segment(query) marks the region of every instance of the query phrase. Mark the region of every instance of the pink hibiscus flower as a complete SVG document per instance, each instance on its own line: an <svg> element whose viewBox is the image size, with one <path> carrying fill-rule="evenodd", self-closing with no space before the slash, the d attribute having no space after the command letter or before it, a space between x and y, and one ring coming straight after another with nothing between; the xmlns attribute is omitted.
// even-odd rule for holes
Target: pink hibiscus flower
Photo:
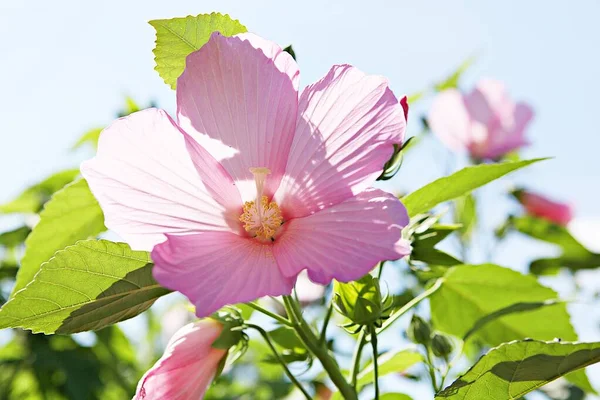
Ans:
<svg viewBox="0 0 600 400"><path fill-rule="evenodd" d="M466 149L474 159L497 159L508 153L528 144L524 136L526 127L533 117L533 112L530 106L524 103L514 103L509 97L503 84L494 80L486 79L480 81L470 93L463 95L460 91L453 89L444 91L435 98L429 113L428 120L431 129L447 147L456 151Z"/></svg>
<svg viewBox="0 0 600 400"><path fill-rule="evenodd" d="M572 208L569 204L557 202L535 193L524 191L517 191L516 196L519 201L523 206L528 214L537 217L542 218L563 226L567 225L573 219L573 212Z"/></svg>
<svg viewBox="0 0 600 400"><path fill-rule="evenodd" d="M168 343L163 355L155 364L142 378L139 383L133 400L192 400L202 399L214 377L222 360L227 355L227 350L213 348L212 344L219 336L223 328L221 323L212 319L205 319L187 325L178 330Z"/></svg>
<svg viewBox="0 0 600 400"><path fill-rule="evenodd" d="M306 268L312 281L327 285L331 280L349 281L362 277L379 261L397 259L409 254L410 246L401 239L401 231L408 221L406 210L396 197L371 187L393 152L393 144L403 143L407 109L398 102L384 78L365 74L349 65L335 65L323 79L307 87L298 98L299 69L295 61L276 44L249 33L227 38L215 32L205 46L187 57L185 70L177 83L177 123L164 110L148 109L118 120L102 132L96 157L84 163L81 170L104 211L107 226L126 240L134 249L152 251L154 277L162 286L182 292L195 304L197 316L206 316L227 304L250 301L262 296L290 294L298 273Z"/></svg>

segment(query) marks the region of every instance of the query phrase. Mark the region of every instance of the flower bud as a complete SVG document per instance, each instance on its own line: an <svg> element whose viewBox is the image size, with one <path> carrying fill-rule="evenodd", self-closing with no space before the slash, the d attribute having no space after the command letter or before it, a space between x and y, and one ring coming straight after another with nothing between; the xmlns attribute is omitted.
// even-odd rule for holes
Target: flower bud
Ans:
<svg viewBox="0 0 600 400"><path fill-rule="evenodd" d="M447 359L451 353L453 349L453 345L447 336L440 334L434 334L434 335L431 341L431 348L435 356Z"/></svg>
<svg viewBox="0 0 600 400"><path fill-rule="evenodd" d="M413 315L412 319L407 332L410 339L414 342L419 344L428 345L431 340L431 329L428 323L417 315Z"/></svg>
<svg viewBox="0 0 600 400"><path fill-rule="evenodd" d="M359 280L346 283L335 282L334 287L334 304L339 313L346 317L355 325L363 326L368 325L380 325L382 317L385 317L384 306L380 290L378 279L368 274Z"/></svg>

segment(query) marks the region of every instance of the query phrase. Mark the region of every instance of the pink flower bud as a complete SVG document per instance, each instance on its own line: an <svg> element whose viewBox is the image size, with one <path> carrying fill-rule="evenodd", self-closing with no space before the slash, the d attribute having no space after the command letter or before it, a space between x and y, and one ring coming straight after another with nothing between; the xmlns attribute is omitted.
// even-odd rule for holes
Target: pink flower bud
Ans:
<svg viewBox="0 0 600 400"><path fill-rule="evenodd" d="M560 225L565 225L569 223L573 216L572 208L569 204L561 203L553 201L540 195L524 191L517 196L519 200L524 207L527 213L534 216L546 219Z"/></svg>
<svg viewBox="0 0 600 400"><path fill-rule="evenodd" d="M161 399L178 400L201 400L216 374L220 363L227 354L227 350L213 348L212 344L221 334L223 327L221 323L212 319L203 319L185 326L175 333L169 342L163 355L155 364L142 378L138 385L134 400L157 400Z"/></svg>

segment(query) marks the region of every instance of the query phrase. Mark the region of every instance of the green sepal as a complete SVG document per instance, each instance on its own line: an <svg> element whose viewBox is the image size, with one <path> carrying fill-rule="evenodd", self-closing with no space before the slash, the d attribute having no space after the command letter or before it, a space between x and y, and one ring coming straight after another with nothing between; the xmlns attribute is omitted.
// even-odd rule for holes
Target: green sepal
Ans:
<svg viewBox="0 0 600 400"><path fill-rule="evenodd" d="M394 144L394 151L392 155L389 159L384 166L383 171L377 180L388 180L394 177L399 170L402 164L404 154L406 149L408 149L412 141L415 137L414 136L407 139L402 145Z"/></svg>
<svg viewBox="0 0 600 400"><path fill-rule="evenodd" d="M383 298L380 289L379 280L371 275L367 274L359 280L346 283L334 282L334 292L333 303L338 312L350 320L350 323L343 325L349 332L355 332L354 326L381 326L382 320L388 319L392 301L390 298Z"/></svg>
<svg viewBox="0 0 600 400"><path fill-rule="evenodd" d="M213 342L212 347L214 348L226 350L238 345L245 337L243 330L239 328L243 327L244 321L239 311L234 308L226 308L216 312L210 317L222 324L223 330L217 339Z"/></svg>
<svg viewBox="0 0 600 400"><path fill-rule="evenodd" d="M292 45L291 44L289 45L283 49L283 51L288 53L295 61L296 59L296 55Z"/></svg>

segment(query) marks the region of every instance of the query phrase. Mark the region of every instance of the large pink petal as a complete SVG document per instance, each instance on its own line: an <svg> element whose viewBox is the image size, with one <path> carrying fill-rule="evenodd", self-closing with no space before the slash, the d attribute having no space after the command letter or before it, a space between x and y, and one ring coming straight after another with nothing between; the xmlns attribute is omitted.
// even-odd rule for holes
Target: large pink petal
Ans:
<svg viewBox="0 0 600 400"><path fill-rule="evenodd" d="M439 139L443 143L452 150L459 151L466 149L470 141L470 118L464 103L463 95L457 90L453 89L449 89L438 94L432 104L428 116L428 123L431 130Z"/></svg>
<svg viewBox="0 0 600 400"><path fill-rule="evenodd" d="M212 344L218 337L222 330L222 325L218 322L210 319L206 319L189 324L178 330L168 343L164 354L148 372L143 376L138 385L134 400L195 400L202 399L216 373L219 363L226 354L226 350L212 348Z"/></svg>
<svg viewBox="0 0 600 400"><path fill-rule="evenodd" d="M245 201L255 198L253 176L249 171L249 167L268 167L272 173L268 178L265 187L266 195L271 196L277 188L284 171L295 128L297 105L298 68L292 57L275 44L251 34L226 37L214 32L207 44L187 57L185 72L179 77L177 86L178 120L181 127L196 138L204 147L220 161L239 187Z"/></svg>
<svg viewBox="0 0 600 400"><path fill-rule="evenodd" d="M295 276L300 271L306 268L311 280L323 284L329 283L332 278L345 282L357 279L365 275L381 260L395 260L410 253L410 247L406 241L401 238L401 229L408 224L408 216L406 210L400 201L392 195L377 189L369 189L364 192L341 203L310 216L289 221L284 224L285 231L275 240L274 255L284 275Z"/></svg>
<svg viewBox="0 0 600 400"><path fill-rule="evenodd" d="M323 79L305 89L299 101L299 114L295 135L286 169L286 175L275 197L282 208L287 218L302 217L341 202L369 187L381 173L384 165L393 153L393 144L399 144L403 141L406 124L403 106L389 89L387 80L378 76L370 76L348 65L333 67Z"/></svg>
<svg viewBox="0 0 600 400"><path fill-rule="evenodd" d="M150 251L154 245L163 241L165 233L181 233L212 229L228 231L239 228L238 217L241 201L231 179L212 157L191 138L178 128L165 111L154 109L147 109L118 120L102 132L96 157L82 164L81 170L104 211L106 226L124 238L134 249Z"/></svg>
<svg viewBox="0 0 600 400"><path fill-rule="evenodd" d="M281 273L273 256L271 244L263 244L254 239L246 238L227 232L202 232L194 235L174 236L169 235L167 241L156 246L152 252L152 258L156 264L153 270L154 277L161 285L180 292L187 296L196 307L196 314L200 317L206 316L225 305L254 300L260 297L269 295L273 296L290 294L294 282L294 278L285 278Z"/></svg>

